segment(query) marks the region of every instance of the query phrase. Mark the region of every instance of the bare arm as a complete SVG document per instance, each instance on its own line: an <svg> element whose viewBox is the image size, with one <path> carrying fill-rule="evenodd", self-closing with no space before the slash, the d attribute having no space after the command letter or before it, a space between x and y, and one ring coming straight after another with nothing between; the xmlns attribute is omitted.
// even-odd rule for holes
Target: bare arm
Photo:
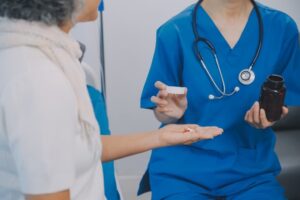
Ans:
<svg viewBox="0 0 300 200"><path fill-rule="evenodd" d="M69 190L67 190L65 191L59 192L51 194L37 195L26 195L26 200L70 200L70 194Z"/></svg>
<svg viewBox="0 0 300 200"><path fill-rule="evenodd" d="M105 162L112 160L114 160L139 153L144 152L149 150L160 146L159 142L158 135L157 133L150 132L146 132L144 133L127 135L109 136L102 136L103 149L102 156L102 161Z"/></svg>
<svg viewBox="0 0 300 200"><path fill-rule="evenodd" d="M166 146L176 145L181 144L190 144L199 141L199 140L210 139L221 134L223 131L222 129L215 127L200 127L196 125L169 125L156 131L120 136L102 136L102 140L103 148L101 161L105 162L121 158L135 154L143 152L156 148Z"/></svg>

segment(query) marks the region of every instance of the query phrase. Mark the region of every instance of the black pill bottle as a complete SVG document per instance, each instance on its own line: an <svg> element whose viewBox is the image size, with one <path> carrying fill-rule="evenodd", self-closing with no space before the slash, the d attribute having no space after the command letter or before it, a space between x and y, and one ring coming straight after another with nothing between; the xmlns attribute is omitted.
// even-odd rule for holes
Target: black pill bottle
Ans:
<svg viewBox="0 0 300 200"><path fill-rule="evenodd" d="M286 89L284 81L284 79L282 76L273 74L268 77L264 83L261 88L261 92L259 100L260 106L260 108L263 108L266 112L266 114L268 121L272 122L276 121L280 119L282 114L282 108L284 104L285 95L286 93Z"/></svg>

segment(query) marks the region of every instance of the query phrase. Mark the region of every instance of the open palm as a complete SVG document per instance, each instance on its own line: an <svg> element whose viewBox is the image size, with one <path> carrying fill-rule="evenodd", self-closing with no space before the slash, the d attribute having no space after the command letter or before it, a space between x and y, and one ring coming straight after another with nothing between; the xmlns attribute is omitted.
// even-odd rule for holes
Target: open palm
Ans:
<svg viewBox="0 0 300 200"><path fill-rule="evenodd" d="M186 145L191 144L198 141L206 139L212 139L217 136L221 134L222 134L223 130L217 127L201 127L197 125L168 125L159 130L160 135L159 136L160 141L163 146L167 146L180 144L184 144Z"/></svg>

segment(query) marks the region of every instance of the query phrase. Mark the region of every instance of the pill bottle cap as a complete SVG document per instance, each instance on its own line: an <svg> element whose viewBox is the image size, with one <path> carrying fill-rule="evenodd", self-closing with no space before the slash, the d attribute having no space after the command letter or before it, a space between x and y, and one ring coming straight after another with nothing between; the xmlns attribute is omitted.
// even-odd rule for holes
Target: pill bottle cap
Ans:
<svg viewBox="0 0 300 200"><path fill-rule="evenodd" d="M265 83L265 86L273 90L277 90L282 88L284 85L284 78L282 76L273 74L269 76Z"/></svg>

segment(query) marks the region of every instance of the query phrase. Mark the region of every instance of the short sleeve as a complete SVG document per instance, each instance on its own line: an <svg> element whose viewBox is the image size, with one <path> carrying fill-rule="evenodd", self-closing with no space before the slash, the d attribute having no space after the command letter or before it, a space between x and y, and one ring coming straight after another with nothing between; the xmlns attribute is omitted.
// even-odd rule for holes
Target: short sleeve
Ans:
<svg viewBox="0 0 300 200"><path fill-rule="evenodd" d="M179 86L181 81L180 79L182 70L181 71L182 65L182 58L180 44L178 34L173 24L172 25L168 24L168 26L164 26L160 28L157 32L156 41L156 45L154 54L152 62L143 90L141 97L141 107L150 109L156 106L150 101L151 97L157 94L158 90L154 86L155 82L158 81L164 82L165 84L173 86Z"/></svg>
<svg viewBox="0 0 300 200"><path fill-rule="evenodd" d="M18 76L17 79L10 82L5 89L1 97L7 136L10 149L16 165L20 186L23 193L28 194L41 194L59 192L70 188L74 182L75 174L75 167L73 150L77 119L76 103L74 95L70 85L61 72L57 69L43 69L37 71L33 74L29 73Z"/></svg>
<svg viewBox="0 0 300 200"><path fill-rule="evenodd" d="M293 22L291 27L289 31L291 37L285 41L286 43L283 49L280 60L282 61L281 64L283 66L284 72L283 70L283 75L285 79L287 91L286 96L286 104L290 106L299 106L300 104L300 53L299 36L299 32L295 23Z"/></svg>

